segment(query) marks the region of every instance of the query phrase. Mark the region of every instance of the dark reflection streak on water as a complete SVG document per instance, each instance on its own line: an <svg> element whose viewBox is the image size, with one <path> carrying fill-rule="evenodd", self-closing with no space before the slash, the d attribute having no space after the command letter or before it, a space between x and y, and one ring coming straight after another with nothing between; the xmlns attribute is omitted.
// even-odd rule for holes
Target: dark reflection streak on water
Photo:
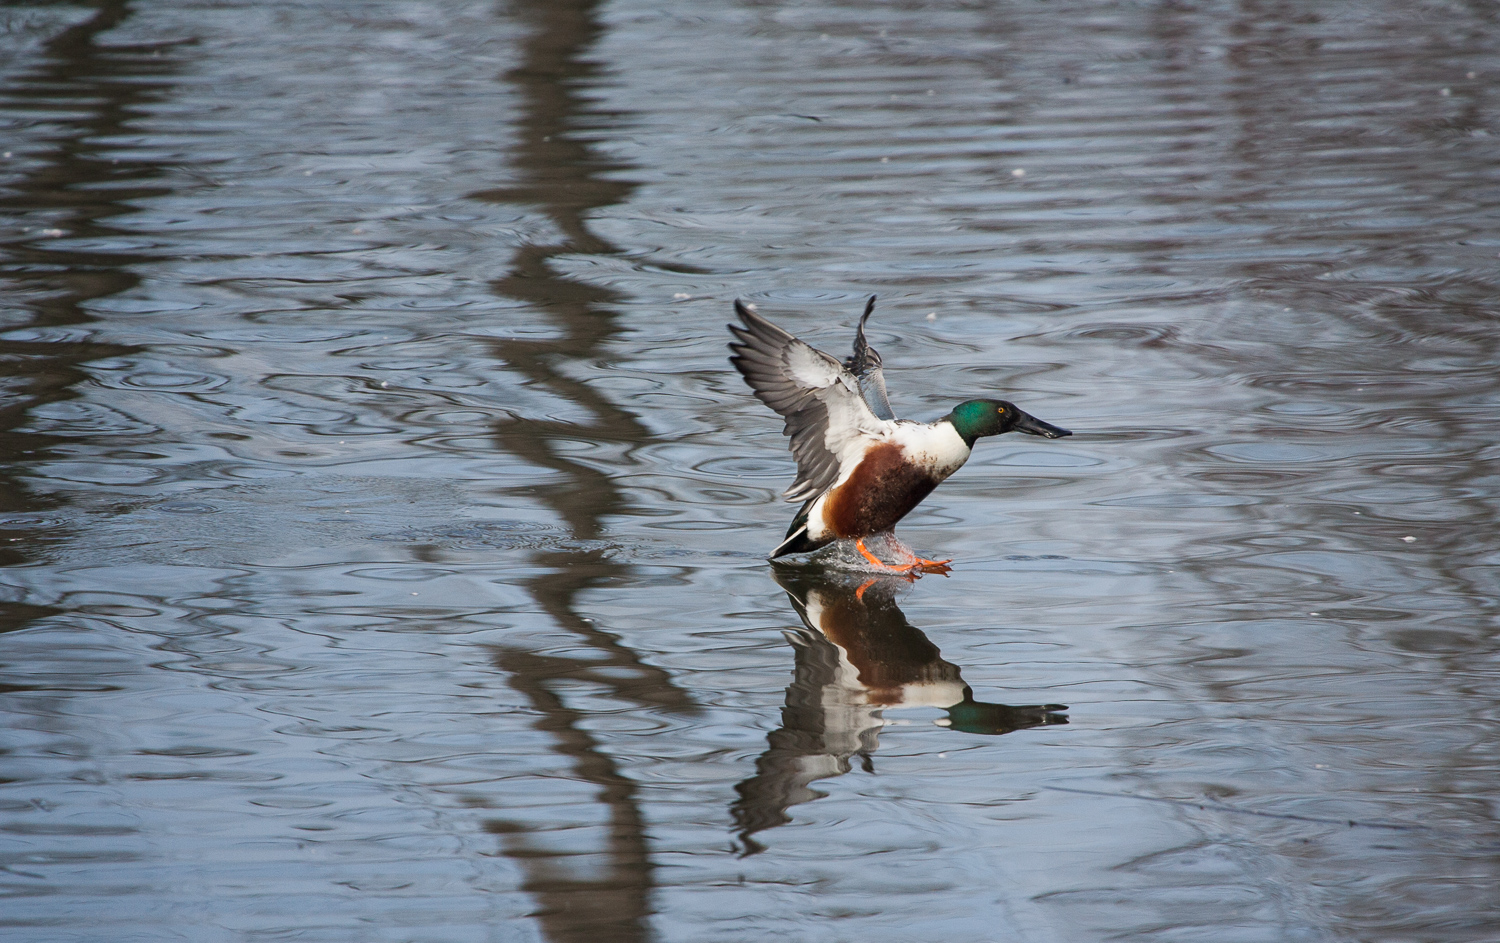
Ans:
<svg viewBox="0 0 1500 943"><path fill-rule="evenodd" d="M583 219L588 211L625 199L632 185L600 179L600 175L625 168L592 156L585 145L564 139L589 111L587 103L572 89L595 71L580 55L594 44L601 29L594 18L592 3L518 5L515 9L532 27L524 63L508 76L522 89L525 106L514 162L522 179L513 189L476 194L478 198L542 206L567 237L560 245L522 247L510 276L495 283L496 293L523 300L544 313L565 333L555 342L498 341L495 352L515 370L594 414L598 421L587 425L514 418L497 424L496 436L500 446L532 463L566 474L565 486L539 491L547 502L567 523L575 540L590 540L600 535L605 517L623 512L627 503L607 473L557 454L556 443L574 440L643 443L651 436L636 418L587 385L570 379L556 368L559 361L593 358L617 331L607 307L619 297L609 289L583 284L556 273L550 263L554 256L578 252L609 254L619 251L588 233ZM534 562L557 571L531 581L528 588L562 626L581 635L610 658L575 666L575 675L620 689L615 670L628 667L637 680L617 692L632 702L691 712L695 706L664 672L641 662L637 655L575 614L574 601L580 592L623 576L627 570L599 548L540 553Z"/></svg>
<svg viewBox="0 0 1500 943"><path fill-rule="evenodd" d="M48 137L49 149L26 175L8 182L0 199L0 212L20 218L19 229L58 228L74 238L115 234L104 221L131 210L128 201L166 193L167 188L144 185L164 172L161 165L127 158L114 162L100 155L93 141L121 134L143 105L160 97L169 84L159 80L175 68L169 56L153 57L143 50L102 47L96 38L119 24L130 12L124 2L103 3L91 18L65 30L49 41L37 67L7 79L2 107L8 115L22 116L33 110L58 131ZM133 348L89 340L65 340L43 335L37 339L6 338L0 348L0 372L7 390L0 407L0 513L11 518L0 524L0 567L37 562L46 541L60 538L55 527L36 520L36 514L57 506L58 499L27 487L26 472L70 440L67 436L24 430L39 408L77 398L76 387L87 380L82 363L130 353ZM7 334L53 330L92 321L83 307L90 301L129 290L140 282L129 266L142 260L131 253L74 250L42 238L0 246L0 277L15 300L6 306L29 313L30 321L8 327ZM0 601L0 634L25 629L64 610L20 601ZM57 697L52 687L32 695L26 711L39 721L68 714L66 708L49 708L39 697ZM5 685L0 695L27 690L25 686ZM66 108L72 115L66 119L55 116Z"/></svg>
<svg viewBox="0 0 1500 943"><path fill-rule="evenodd" d="M767 748L756 761L756 774L735 786L739 798L729 810L745 857L765 849L752 835L790 822L789 807L824 797L810 784L850 772L852 757L860 757L862 769L871 773L885 708L924 706L946 709L950 728L970 734L999 735L1039 725L1067 724L1059 704L1018 706L976 701L958 666L943 659L936 645L907 620L894 598L904 583L898 579L866 580L812 570L777 567L773 572L806 629L787 635L794 648L794 679L787 689L781 727L767 735Z"/></svg>
<svg viewBox="0 0 1500 943"><path fill-rule="evenodd" d="M518 88L523 104L512 161L518 178L512 187L473 194L476 199L541 207L563 235L557 244L523 246L512 263L510 274L492 285L497 294L525 302L525 310L544 313L561 336L554 340L504 340L494 343L495 355L534 385L551 391L594 416L588 425L513 416L495 426L498 445L535 466L562 473L565 484L524 490L541 496L580 541L597 539L608 515L623 513L626 501L607 473L561 455L558 444L579 440L628 446L651 438L635 416L558 369L561 362L595 359L618 330L608 309L621 298L609 289L572 280L555 270L553 258L566 254L614 255L620 250L588 232L587 213L623 201L634 187L609 177L625 167L598 156L571 135L599 117L577 90L597 72L584 57L602 33L593 2L536 0L507 7L530 27L520 65L505 77ZM624 577L628 569L599 548L538 553L532 562L546 572L526 582L526 588L560 627L582 638L597 657L585 661L507 646L495 649L494 663L540 715L536 726L553 737L556 751L570 762L572 776L595 787L609 817L602 865L584 876L567 873L569 852L550 848L544 835L512 820L491 819L486 828L501 837L505 853L527 874L522 886L539 901L537 918L548 939L556 941L645 940L651 936L647 918L655 878L636 786L582 726L588 714L566 704L557 683L586 681L631 704L691 714L696 707L670 676L579 615L575 604L581 593Z"/></svg>
<svg viewBox="0 0 1500 943"><path fill-rule="evenodd" d="M40 65L7 80L4 107L9 114L43 113L45 123L62 130L47 139L50 147L37 166L5 187L0 210L19 216L22 229L57 228L71 238L116 235L104 221L131 210L130 201L169 193L168 188L145 184L163 173L162 165L136 159L111 160L102 156L97 141L121 135L147 102L160 98L175 64L169 56L152 56L147 49L101 47L96 38L119 24L130 12L124 2L105 2L91 18L65 30L48 42ZM4 340L0 369L8 377L24 378L0 407L0 513L38 512L54 505L56 499L32 493L22 478L30 463L44 459L67 437L20 430L37 408L77 398L74 388L87 379L78 366L92 360L131 353L133 348L87 340L43 338ZM92 320L83 308L89 301L130 290L140 278L128 268L144 258L130 253L72 249L44 238L6 244L0 257L0 276L15 289L16 307L30 312L30 323L10 327L8 334L78 325ZM56 535L22 521L0 526L0 565L13 565L29 559L24 548Z"/></svg>
<svg viewBox="0 0 1500 943"><path fill-rule="evenodd" d="M580 57L601 33L591 3L517 3L514 10L532 26L524 62L507 76L523 91L524 113L518 124L518 143L511 156L519 179L512 187L473 194L475 198L498 203L518 203L542 207L563 234L559 244L525 246L519 250L508 275L492 284L497 294L520 300L548 316L564 335L555 341L503 340L494 342L496 356L529 380L590 411L597 421L587 426L515 416L496 426L501 446L535 464L564 473L567 484L539 489L551 506L565 519L575 539L588 540L598 537L604 515L618 512L624 501L607 474L557 454L555 443L576 439L615 442L643 442L649 435L635 417L586 385L556 370L557 360L593 357L619 331L607 309L620 298L611 290L562 277L552 266L552 258L566 253L615 254L619 250L590 233L583 218L588 211L624 201L634 185L605 177L626 168L595 156L586 143L573 138L580 117L590 111L575 89L596 70Z"/></svg>
<svg viewBox="0 0 1500 943"><path fill-rule="evenodd" d="M506 854L526 873L521 887L540 901L537 917L549 941L631 941L652 939L648 922L653 869L635 782L620 773L618 764L600 748L600 741L581 727L588 713L571 708L547 683L563 660L518 650L502 651L495 661L542 716L535 726L555 738L557 752L571 759L573 775L599 788L599 799L609 811L608 837L601 853L606 863L602 871L590 867L587 878L567 872L567 854L547 848L544 830L538 830L541 840L533 840L526 827L500 817L486 820L486 829L502 838Z"/></svg>

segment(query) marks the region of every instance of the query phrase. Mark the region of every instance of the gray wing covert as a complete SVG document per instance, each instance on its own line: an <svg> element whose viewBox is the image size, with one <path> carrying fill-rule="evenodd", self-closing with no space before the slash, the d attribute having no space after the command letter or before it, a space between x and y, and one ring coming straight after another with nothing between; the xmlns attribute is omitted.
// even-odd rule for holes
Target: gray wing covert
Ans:
<svg viewBox="0 0 1500 943"><path fill-rule="evenodd" d="M798 465L798 477L784 493L787 501L802 501L820 494L839 478L839 446L850 437L878 431L880 424L860 393L858 382L836 359L816 349L752 311L736 299L734 308L745 326L728 325L737 340L731 344L731 360L758 398L785 419L784 434L790 438L790 447Z"/></svg>

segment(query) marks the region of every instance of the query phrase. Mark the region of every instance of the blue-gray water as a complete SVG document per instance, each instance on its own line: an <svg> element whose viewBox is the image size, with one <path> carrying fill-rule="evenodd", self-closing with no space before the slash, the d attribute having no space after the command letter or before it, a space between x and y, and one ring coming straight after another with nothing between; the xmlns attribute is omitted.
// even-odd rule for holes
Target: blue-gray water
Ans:
<svg viewBox="0 0 1500 943"><path fill-rule="evenodd" d="M691 2L114 2L0 8L0 431L4 606L0 613L0 929L20 941L954 941L1490 941L1500 936L1500 513L1500 17L1491 3ZM871 328L900 415L930 420L969 395L1003 395L1076 436L995 438L901 526L918 551L957 559L952 575L864 593L830 573L780 576L821 621L809 628L765 561L794 509L777 498L793 475L779 423L727 366L724 328L734 296L841 356L867 293L882 299Z"/></svg>

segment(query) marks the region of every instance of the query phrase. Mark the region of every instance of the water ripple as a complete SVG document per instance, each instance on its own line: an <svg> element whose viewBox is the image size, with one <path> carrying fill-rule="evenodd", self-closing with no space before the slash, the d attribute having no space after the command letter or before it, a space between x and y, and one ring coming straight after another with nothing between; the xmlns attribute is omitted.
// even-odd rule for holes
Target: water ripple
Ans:
<svg viewBox="0 0 1500 943"><path fill-rule="evenodd" d="M4 292L0 615L5 924L40 940L259 936L481 938L499 931L553 941L827 936L993 938L1487 940L1496 827L1495 473L1497 209L1492 23L1472 6L1386 3L1293 11L1242 5L694 5L689 11L621 1L403 6L108 3L14 8L0 33ZM750 397L724 361L729 299L741 295L822 348L844 355L864 297L881 298L871 329L899 415L931 420L966 397L999 393L1079 433L1060 443L993 439L901 525L904 540L957 564L900 591L901 624L822 644L763 566L795 509L778 496L794 474L779 419ZM970 689L969 713L865 683L856 667L925 666ZM995 737L998 707L1060 703L1069 717ZM849 615L885 592L821 586L825 607ZM764 850L736 858L739 832Z"/></svg>

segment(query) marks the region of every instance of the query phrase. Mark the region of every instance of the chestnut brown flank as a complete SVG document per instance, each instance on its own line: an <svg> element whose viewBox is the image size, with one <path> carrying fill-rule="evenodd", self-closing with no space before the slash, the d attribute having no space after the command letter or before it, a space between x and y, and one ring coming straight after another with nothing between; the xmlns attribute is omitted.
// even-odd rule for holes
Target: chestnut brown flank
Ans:
<svg viewBox="0 0 1500 943"><path fill-rule="evenodd" d="M863 537L890 529L936 487L939 481L927 472L907 461L902 446L887 441L870 449L847 481L830 491L823 512L825 521L839 538Z"/></svg>

